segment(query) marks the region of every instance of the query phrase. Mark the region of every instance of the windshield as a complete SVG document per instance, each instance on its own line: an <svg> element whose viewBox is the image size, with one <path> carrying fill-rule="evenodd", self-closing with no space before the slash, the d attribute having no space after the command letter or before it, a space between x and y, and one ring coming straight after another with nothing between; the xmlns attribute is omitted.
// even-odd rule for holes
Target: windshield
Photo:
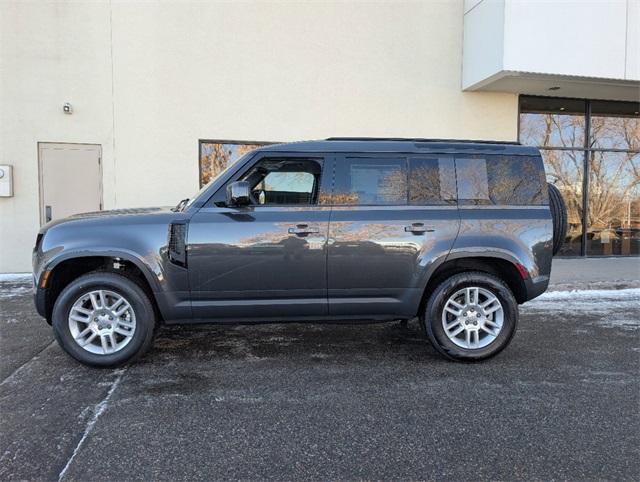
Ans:
<svg viewBox="0 0 640 482"><path fill-rule="evenodd" d="M213 177L210 180L207 184L203 185L195 195L186 203L185 208L189 207L204 194L211 185L218 180L221 176L227 172L230 167L238 163L242 163L252 153L248 152L232 163L227 165L225 168Z"/></svg>

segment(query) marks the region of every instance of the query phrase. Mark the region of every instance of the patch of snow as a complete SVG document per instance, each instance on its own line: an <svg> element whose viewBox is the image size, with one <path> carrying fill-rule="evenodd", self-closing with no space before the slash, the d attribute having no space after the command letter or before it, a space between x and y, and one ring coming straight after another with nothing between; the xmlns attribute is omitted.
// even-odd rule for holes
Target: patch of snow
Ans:
<svg viewBox="0 0 640 482"><path fill-rule="evenodd" d="M547 292L530 302L532 304L538 301L560 301L589 300L596 298L618 300L636 300L640 301L640 288L627 288L629 289L611 290L600 289L590 290L579 290L555 291Z"/></svg>
<svg viewBox="0 0 640 482"><path fill-rule="evenodd" d="M591 323L594 324L605 327L610 328L620 328L630 330L632 330L640 328L640 319L636 318L637 319L621 318L623 319L605 317Z"/></svg>
<svg viewBox="0 0 640 482"><path fill-rule="evenodd" d="M0 273L0 282L28 282L32 280L32 273Z"/></svg>
<svg viewBox="0 0 640 482"><path fill-rule="evenodd" d="M0 299L7 299L27 295L32 293L32 288L23 286L13 286L8 288L3 287L0 291Z"/></svg>

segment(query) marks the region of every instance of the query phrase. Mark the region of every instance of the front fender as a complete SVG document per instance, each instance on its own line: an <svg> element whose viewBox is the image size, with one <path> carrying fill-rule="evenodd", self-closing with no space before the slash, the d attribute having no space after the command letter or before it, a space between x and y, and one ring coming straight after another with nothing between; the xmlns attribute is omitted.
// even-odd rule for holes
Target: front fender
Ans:
<svg viewBox="0 0 640 482"><path fill-rule="evenodd" d="M118 258L124 261L130 262L136 266L143 274L151 289L155 293L163 290L162 282L164 278L164 275L162 267L158 260L151 257L144 258L132 251L124 249L118 249L116 250L104 247L93 247L80 250L63 251L58 253L48 260L48 262L42 266L40 271L36 276L36 281L38 281L43 271L48 270L53 271L61 263L68 260L86 257L99 257Z"/></svg>

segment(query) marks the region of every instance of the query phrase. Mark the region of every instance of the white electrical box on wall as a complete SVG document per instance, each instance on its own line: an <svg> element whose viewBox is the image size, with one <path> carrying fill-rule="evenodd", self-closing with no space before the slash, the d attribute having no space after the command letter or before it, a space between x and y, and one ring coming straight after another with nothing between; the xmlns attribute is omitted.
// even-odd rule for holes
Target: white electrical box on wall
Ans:
<svg viewBox="0 0 640 482"><path fill-rule="evenodd" d="M12 166L10 165L0 165L0 197L13 197Z"/></svg>

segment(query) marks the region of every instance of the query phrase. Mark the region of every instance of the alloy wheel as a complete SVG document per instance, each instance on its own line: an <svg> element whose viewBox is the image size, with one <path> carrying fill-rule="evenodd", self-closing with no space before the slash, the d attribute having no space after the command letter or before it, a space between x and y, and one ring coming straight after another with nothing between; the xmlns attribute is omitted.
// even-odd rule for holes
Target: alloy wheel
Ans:
<svg viewBox="0 0 640 482"><path fill-rule="evenodd" d="M76 343L85 350L92 353L102 355L110 355L123 349L132 340L136 327L136 319L134 310L128 300L118 293L107 290L95 290L83 294L71 307L68 318L68 324L71 335Z"/></svg>
<svg viewBox="0 0 640 482"><path fill-rule="evenodd" d="M449 297L444 306L442 314L442 325L449 340L458 346L467 349L480 349L486 347L494 341L502 330L504 318L504 311L499 299L489 290L479 287L467 287L457 291Z"/></svg>

